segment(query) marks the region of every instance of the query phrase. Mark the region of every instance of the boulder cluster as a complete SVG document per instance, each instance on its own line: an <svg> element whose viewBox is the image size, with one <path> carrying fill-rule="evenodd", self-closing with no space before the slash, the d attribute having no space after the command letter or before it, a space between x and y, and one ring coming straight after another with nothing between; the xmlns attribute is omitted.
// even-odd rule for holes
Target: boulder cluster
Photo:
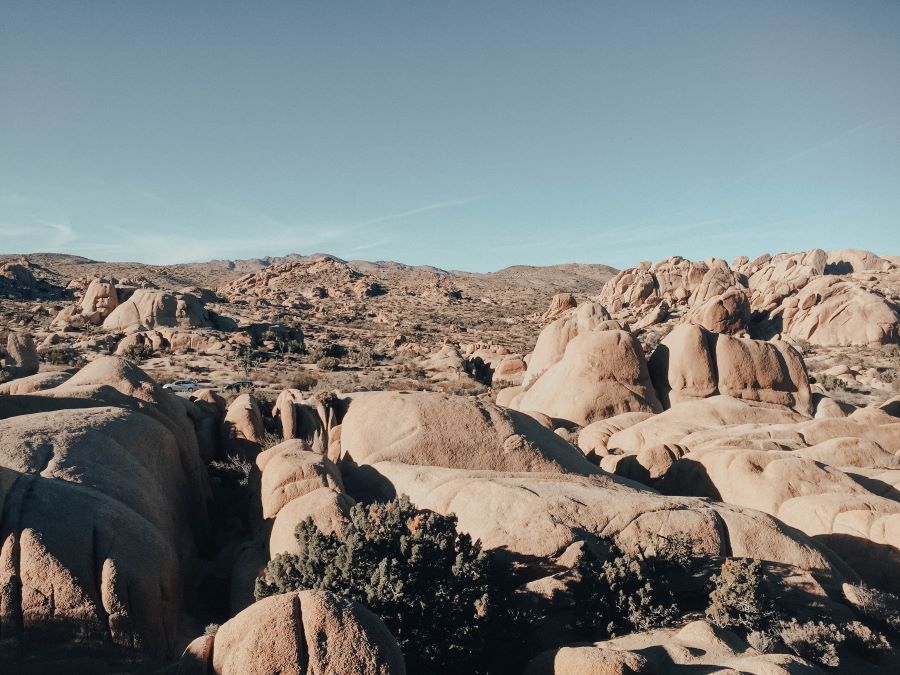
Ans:
<svg viewBox="0 0 900 675"><path fill-rule="evenodd" d="M178 394L163 388L128 358L145 346L214 352L235 346L200 288L174 292L91 278L53 320L60 331L94 330L117 335L109 354L79 367L42 369L40 349L26 331L9 331L0 366L0 658L71 643L156 659L183 673L406 673L404 653L381 617L327 585L256 599L254 585L270 563L302 552L298 526L310 521L321 533L342 534L361 505L407 497L414 507L449 516L506 572L519 611L537 617L523 649L528 675L688 672L814 672L816 660L799 652L769 651L749 630L730 630L693 607L675 627L646 626L599 641L582 640L574 619L586 556L603 556L611 541L634 561L654 557L662 539L688 542L686 556L709 563L740 559L764 561L766 573L805 621L824 613L850 624L861 616L860 588L900 596L900 401L865 406L834 399L808 375L802 344L873 346L898 341L900 266L866 251L813 252L698 262L677 257L619 272L595 298L557 293L546 312L531 315L542 325L530 353L516 352L492 340L448 341L436 350L409 353L411 365L434 390L310 391L283 385L270 394L204 389ZM353 302L382 296L387 290L364 273L329 257L281 263L241 277L219 291L233 302L298 308L348 291ZM247 340L272 348L299 337L274 325L243 326ZM900 607L882 622L895 640ZM462 381L480 384L475 396L453 392Z"/></svg>
<svg viewBox="0 0 900 675"><path fill-rule="evenodd" d="M681 322L696 324L716 333L770 337L774 335L824 346L885 344L898 341L897 325L900 320L900 267L893 261L865 251L845 250L830 252L815 249L808 252L760 256L752 261L740 256L730 265L718 258L696 263L675 256L655 264L645 263L618 273L604 288L597 299L618 319L627 321L640 330L658 324L677 312Z"/></svg>

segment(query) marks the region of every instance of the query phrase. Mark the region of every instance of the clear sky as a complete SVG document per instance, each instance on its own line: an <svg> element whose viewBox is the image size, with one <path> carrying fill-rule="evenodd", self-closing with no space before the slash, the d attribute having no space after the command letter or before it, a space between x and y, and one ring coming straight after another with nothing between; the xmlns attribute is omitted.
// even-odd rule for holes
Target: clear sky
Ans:
<svg viewBox="0 0 900 675"><path fill-rule="evenodd" d="M819 248L858 247L900 255L900 4L897 0L521 1L145 1L1 0L0 5L0 252L64 251L99 259L163 263L324 251L346 258L389 259L483 272L516 263L602 262L621 267L678 254L693 258Z"/></svg>

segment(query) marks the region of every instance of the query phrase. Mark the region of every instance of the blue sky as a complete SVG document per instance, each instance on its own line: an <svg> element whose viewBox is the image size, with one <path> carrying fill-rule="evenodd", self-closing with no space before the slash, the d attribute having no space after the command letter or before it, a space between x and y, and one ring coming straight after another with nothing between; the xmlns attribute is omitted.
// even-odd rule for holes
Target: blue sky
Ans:
<svg viewBox="0 0 900 675"><path fill-rule="evenodd" d="M60 251L101 259L160 263L325 251L347 258L386 259L482 272L517 263L601 262L620 267L677 254L697 258L802 249L856 247L900 255L900 2L890 0L831 1L415 2L170 2L5 0L0 6L0 252Z"/></svg>

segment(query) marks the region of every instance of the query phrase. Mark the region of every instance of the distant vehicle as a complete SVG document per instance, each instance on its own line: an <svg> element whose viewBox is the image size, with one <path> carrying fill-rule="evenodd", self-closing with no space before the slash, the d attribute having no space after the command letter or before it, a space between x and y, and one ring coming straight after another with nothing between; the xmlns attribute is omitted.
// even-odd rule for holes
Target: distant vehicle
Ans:
<svg viewBox="0 0 900 675"><path fill-rule="evenodd" d="M241 380L230 383L223 388L227 392L238 392L242 390L252 388L253 386L253 382L249 380Z"/></svg>
<svg viewBox="0 0 900 675"><path fill-rule="evenodd" d="M175 392L195 392L198 388L198 383L193 380L177 380L170 383L163 385L163 388Z"/></svg>

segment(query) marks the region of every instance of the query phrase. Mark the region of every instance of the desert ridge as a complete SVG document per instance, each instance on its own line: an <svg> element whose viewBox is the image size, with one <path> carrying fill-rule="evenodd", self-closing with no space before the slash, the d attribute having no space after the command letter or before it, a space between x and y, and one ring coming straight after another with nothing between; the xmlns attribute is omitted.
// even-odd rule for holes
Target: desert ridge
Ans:
<svg viewBox="0 0 900 675"><path fill-rule="evenodd" d="M827 669L896 672L900 619L900 261L863 250L813 251L693 262L677 256L619 271L600 265L569 265L478 274L317 255L166 266L98 262L50 254L6 257L0 267L3 360L0 387L0 660L32 673L79 667L95 673L144 668L189 673L403 673L407 672L650 673L710 670L787 673Z"/></svg>

